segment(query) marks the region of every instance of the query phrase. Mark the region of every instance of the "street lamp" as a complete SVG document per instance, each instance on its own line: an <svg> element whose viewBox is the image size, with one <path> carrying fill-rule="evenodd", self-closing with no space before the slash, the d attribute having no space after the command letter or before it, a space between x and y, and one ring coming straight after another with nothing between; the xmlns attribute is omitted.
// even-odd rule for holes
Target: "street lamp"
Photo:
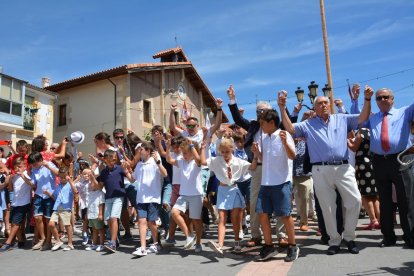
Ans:
<svg viewBox="0 0 414 276"><path fill-rule="evenodd" d="M328 84L325 84L325 87L323 88L322 89L324 96L328 98L329 99L330 99L331 87L330 88Z"/></svg>
<svg viewBox="0 0 414 276"><path fill-rule="evenodd" d="M316 81L311 81L311 82L309 86L308 85L309 93L308 95L313 106L314 101L315 97L316 99L318 86L315 82ZM298 102L301 103L302 106L304 106L310 110L312 110L314 109L310 107L304 104L303 105L304 95L304 90L299 87L298 87L296 91L295 91Z"/></svg>

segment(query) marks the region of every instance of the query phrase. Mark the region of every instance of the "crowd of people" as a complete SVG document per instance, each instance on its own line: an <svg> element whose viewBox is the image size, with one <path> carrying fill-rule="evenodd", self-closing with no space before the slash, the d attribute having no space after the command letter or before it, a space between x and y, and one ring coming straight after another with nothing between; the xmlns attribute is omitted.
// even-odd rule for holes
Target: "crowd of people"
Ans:
<svg viewBox="0 0 414 276"><path fill-rule="evenodd" d="M363 93L363 107L360 112L358 101L361 88L357 84L352 87L352 106L348 114L341 100L337 100L338 114L331 114L329 98L317 97L314 102L314 109L304 112L300 122L298 116L302 107L299 102L290 114L286 106L287 92L282 90L278 94L279 113L266 102L258 102L256 109L257 118L250 120L243 117L243 111L237 105L235 91L231 85L228 90L229 107L234 123L227 128L222 125L222 99L216 99L217 113L214 124L201 126L195 117L184 118L182 126L175 121L176 103L171 106L169 132L158 125L151 128L151 141L144 141L131 130L114 129L112 136L102 131L94 136L96 151L85 156L75 148L85 138L75 141L67 137L59 144L54 142L49 148L49 142L42 134L33 139L30 146L24 139L9 147L13 154L7 158L3 156L0 165L0 221L5 239L1 245L0 252L6 252L15 248L27 248L26 229L33 227L32 250L72 251L75 220L81 221L82 227L80 233L84 250L116 252L122 242L131 238L131 224L139 228L139 244L132 254L139 257L157 253L165 246L177 246L175 236L178 229L185 236L184 249L199 253L203 250L202 241L204 231L213 223L218 224L217 240L208 239L207 245L221 256L225 250L224 240L227 223L231 222L234 236L233 254L243 254L242 246L261 246L257 260L268 260L279 252L272 236L272 222L276 217L275 228L278 247L286 247L286 263L297 259L301 252L295 238L295 222L292 216L293 206L296 206L299 231L309 231L309 220L317 220L322 243L329 245L326 254L331 255L338 253L343 242L351 254L359 254L355 232L362 209L369 215L370 223L363 230L381 230L384 239L378 244L382 247L395 245L397 240L394 229L398 212L405 246L414 249L414 164L407 162L414 152L414 104L398 109L394 107L394 96L392 90L385 88L377 90L374 98L380 111L371 114L371 99L375 92L367 85ZM245 244L241 242L248 233L252 236ZM401 152L408 148L405 155L401 158ZM121 227L126 234L120 236Z"/></svg>

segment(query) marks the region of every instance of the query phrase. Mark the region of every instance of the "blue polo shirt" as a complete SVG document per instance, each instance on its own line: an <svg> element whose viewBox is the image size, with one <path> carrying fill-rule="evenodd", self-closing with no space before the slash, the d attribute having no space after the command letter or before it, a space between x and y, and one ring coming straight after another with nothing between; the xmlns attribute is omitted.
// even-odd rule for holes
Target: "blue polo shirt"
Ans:
<svg viewBox="0 0 414 276"><path fill-rule="evenodd" d="M358 126L358 119L359 115L341 114L330 114L326 124L323 119L318 116L299 123L294 124L295 133L293 137L297 138L302 137L306 139L311 163L320 162L338 161L343 160L348 160L347 133Z"/></svg>
<svg viewBox="0 0 414 276"><path fill-rule="evenodd" d="M55 184L56 182L56 177L49 169L42 165L39 169L32 168L32 171L31 178L36 186L35 194L45 199L49 198L50 197L43 193L44 190L46 190L53 194L56 186ZM54 168L57 169L57 167L51 162L49 162L49 166Z"/></svg>
<svg viewBox="0 0 414 276"><path fill-rule="evenodd" d="M73 194L72 189L69 183L64 184L60 183L56 188L53 194L53 195L55 199L55 203L53 209L55 211L57 211L61 209L71 212L73 204Z"/></svg>
<svg viewBox="0 0 414 276"><path fill-rule="evenodd" d="M102 182L104 183L105 191L106 191L105 196L106 199L119 197L123 197L127 194L125 192L124 181L124 177L127 177L126 176L121 166L116 164L112 170L107 167L102 170L99 177L97 179L98 182Z"/></svg>
<svg viewBox="0 0 414 276"><path fill-rule="evenodd" d="M409 137L411 125L411 123L414 119L414 103L409 106L404 107L397 109L392 107L388 114L388 125L389 135L390 149L388 152L384 152L381 145L381 131L382 127L383 112L379 112L373 115L369 118L368 125L370 129L371 133L370 144L370 148L371 152L382 155L399 153L411 145Z"/></svg>

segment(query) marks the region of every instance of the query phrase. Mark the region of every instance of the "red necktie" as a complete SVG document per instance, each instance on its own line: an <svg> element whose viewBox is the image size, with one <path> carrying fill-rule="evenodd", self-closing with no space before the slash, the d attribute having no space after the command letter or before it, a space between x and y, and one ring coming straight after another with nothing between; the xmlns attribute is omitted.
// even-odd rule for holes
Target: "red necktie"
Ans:
<svg viewBox="0 0 414 276"><path fill-rule="evenodd" d="M390 149L389 137L388 126L388 122L387 113L384 113L383 116L381 130L381 143L382 149L386 152L388 152Z"/></svg>

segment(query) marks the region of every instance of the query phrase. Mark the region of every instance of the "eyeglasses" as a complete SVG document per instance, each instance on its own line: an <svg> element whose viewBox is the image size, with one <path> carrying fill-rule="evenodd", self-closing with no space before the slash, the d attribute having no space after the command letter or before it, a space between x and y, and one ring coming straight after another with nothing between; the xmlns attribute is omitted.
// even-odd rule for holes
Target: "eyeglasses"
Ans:
<svg viewBox="0 0 414 276"><path fill-rule="evenodd" d="M267 110L265 109L257 109L256 112L257 115L259 115Z"/></svg>
<svg viewBox="0 0 414 276"><path fill-rule="evenodd" d="M113 138L118 139L124 139L124 136L116 136Z"/></svg>
<svg viewBox="0 0 414 276"><path fill-rule="evenodd" d="M197 125L187 125L185 126L189 129L194 129Z"/></svg>
<svg viewBox="0 0 414 276"><path fill-rule="evenodd" d="M384 95L380 96L377 96L376 99L377 101L386 100L387 100L392 96L388 95Z"/></svg>

